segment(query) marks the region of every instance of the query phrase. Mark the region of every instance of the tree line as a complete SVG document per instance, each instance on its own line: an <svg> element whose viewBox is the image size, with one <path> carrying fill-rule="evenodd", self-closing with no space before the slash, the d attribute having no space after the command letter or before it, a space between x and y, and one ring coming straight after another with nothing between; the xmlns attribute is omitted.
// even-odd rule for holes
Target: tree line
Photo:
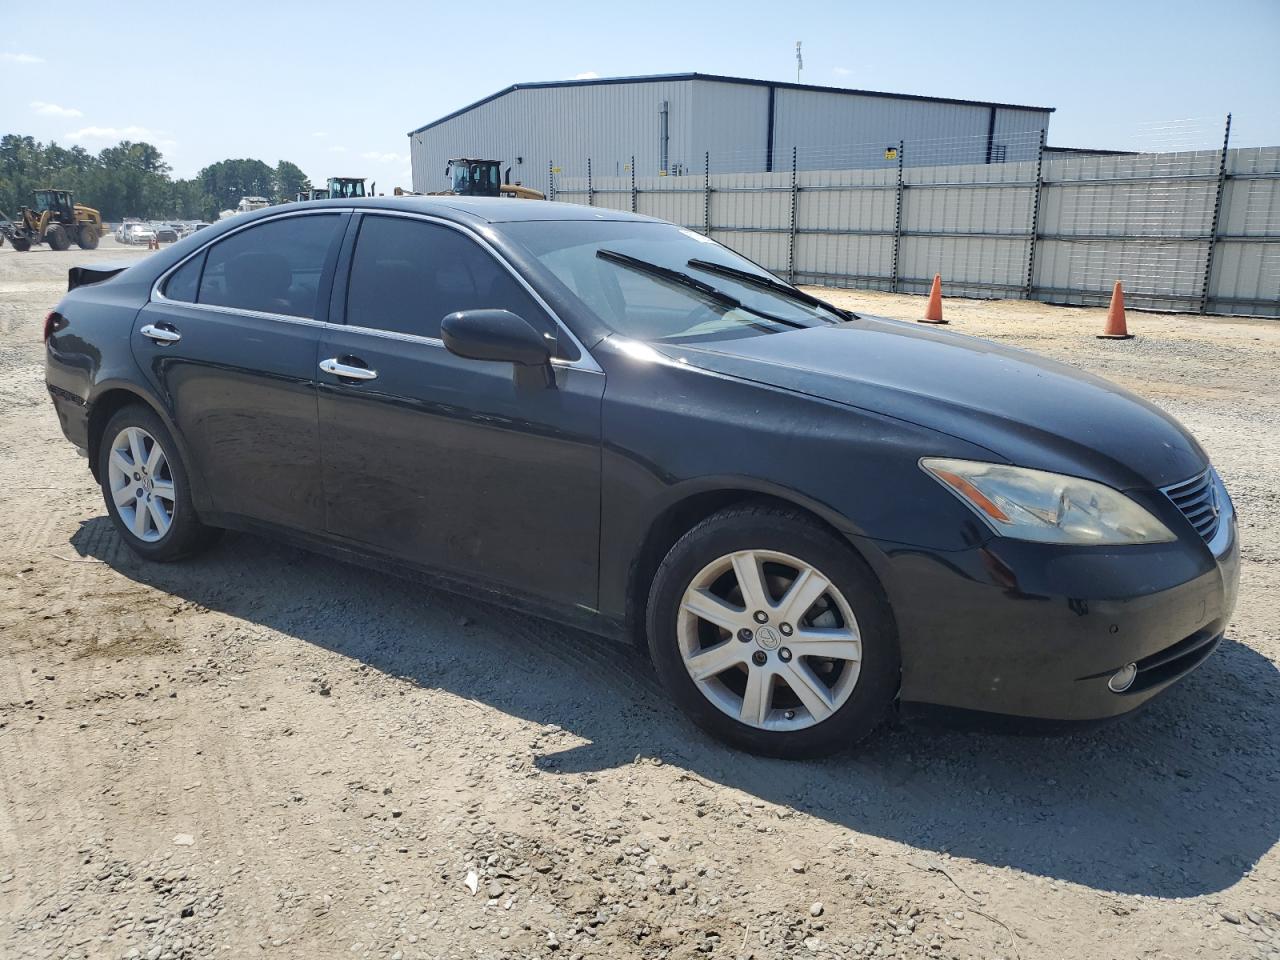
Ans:
<svg viewBox="0 0 1280 960"><path fill-rule="evenodd" d="M63 147L54 142L42 143L29 136L7 134L0 138L0 216L17 217L19 208L33 205L32 190L47 188L72 190L77 202L98 209L105 221L117 221L129 216L149 220L215 220L220 210L234 209L243 196L260 196L279 201L291 199L311 186L298 165L282 159L274 167L257 159L226 159L205 167L192 179L174 179L161 151L150 143L125 141L94 154L79 146Z"/></svg>

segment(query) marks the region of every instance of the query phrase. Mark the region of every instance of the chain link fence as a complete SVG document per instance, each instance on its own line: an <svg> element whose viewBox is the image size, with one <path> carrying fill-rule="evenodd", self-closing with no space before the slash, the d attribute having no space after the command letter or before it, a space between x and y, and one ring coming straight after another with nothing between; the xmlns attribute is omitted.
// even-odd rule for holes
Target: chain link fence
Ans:
<svg viewBox="0 0 1280 960"><path fill-rule="evenodd" d="M792 282L922 293L940 273L951 296L1029 298L1055 303L1105 305L1115 279L1124 282L1127 305L1156 310L1280 317L1280 147L1231 149L1229 117L1224 130L1195 121L1149 125L1139 139L1169 149L1085 152L1048 149L1041 134L984 146L989 163L947 162L952 157L973 157L974 144L958 138L876 145L860 144L770 153L771 173L716 172L717 168L741 171L759 159L738 155L674 160L656 175L638 175L633 158L587 159L585 177L564 177L550 164L551 199L652 215L704 233ZM1220 146L1203 145L1216 135Z"/></svg>

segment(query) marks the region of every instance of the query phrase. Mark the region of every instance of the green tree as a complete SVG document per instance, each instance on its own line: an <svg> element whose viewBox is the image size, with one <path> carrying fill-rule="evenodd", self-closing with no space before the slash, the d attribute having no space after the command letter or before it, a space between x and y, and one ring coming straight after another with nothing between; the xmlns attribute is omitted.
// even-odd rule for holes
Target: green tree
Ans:
<svg viewBox="0 0 1280 960"><path fill-rule="evenodd" d="M274 193L275 170L261 160L245 159L227 159L203 168L197 176L207 194L212 197L218 209L235 209L242 197L249 196L269 197Z"/></svg>
<svg viewBox="0 0 1280 960"><path fill-rule="evenodd" d="M310 189L311 185L309 180L298 166L286 160L280 160L277 165L275 173L275 195L279 200L286 201L293 200L299 193Z"/></svg>

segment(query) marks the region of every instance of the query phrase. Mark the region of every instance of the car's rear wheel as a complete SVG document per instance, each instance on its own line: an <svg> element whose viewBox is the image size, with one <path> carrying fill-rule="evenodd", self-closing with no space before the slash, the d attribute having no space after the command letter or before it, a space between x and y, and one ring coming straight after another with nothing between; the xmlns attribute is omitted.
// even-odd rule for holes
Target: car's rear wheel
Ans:
<svg viewBox="0 0 1280 960"><path fill-rule="evenodd" d="M760 504L728 508L700 523L673 546L656 574L648 607L648 641L657 672L674 700L696 723L718 737L751 752L797 759L828 753L863 739L883 720L897 692L900 667L894 622L872 573L847 544L801 512Z"/></svg>
<svg viewBox="0 0 1280 960"><path fill-rule="evenodd" d="M172 436L158 416L147 407L129 405L114 414L105 427L99 447L99 478L108 512L126 543L141 556L158 561L176 560L199 551L213 541L219 531L200 522L191 503L188 476Z"/></svg>

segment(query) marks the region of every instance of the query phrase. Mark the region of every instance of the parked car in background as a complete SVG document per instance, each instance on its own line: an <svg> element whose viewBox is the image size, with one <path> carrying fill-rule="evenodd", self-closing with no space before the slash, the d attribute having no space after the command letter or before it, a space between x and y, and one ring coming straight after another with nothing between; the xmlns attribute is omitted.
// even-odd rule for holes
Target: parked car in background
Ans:
<svg viewBox="0 0 1280 960"><path fill-rule="evenodd" d="M152 229L157 240L162 243L169 243L176 242L179 238L178 229L171 224L155 224Z"/></svg>
<svg viewBox="0 0 1280 960"><path fill-rule="evenodd" d="M146 223L129 223L124 226L124 237L123 242L127 244L141 244L151 242L155 237L155 231Z"/></svg>
<svg viewBox="0 0 1280 960"><path fill-rule="evenodd" d="M223 526L272 534L613 635L643 638L669 695L699 725L736 746L786 758L824 753L864 738L894 707L1053 722L1106 720L1136 709L1200 665L1220 644L1235 603L1240 554L1231 499L1203 449L1175 419L1118 387L1076 369L985 340L841 310L784 282L709 238L665 222L602 208L500 199L422 197L316 201L237 216L123 270L81 268L46 325L46 380L65 435L87 455L120 538L145 559L172 561L203 549Z"/></svg>

